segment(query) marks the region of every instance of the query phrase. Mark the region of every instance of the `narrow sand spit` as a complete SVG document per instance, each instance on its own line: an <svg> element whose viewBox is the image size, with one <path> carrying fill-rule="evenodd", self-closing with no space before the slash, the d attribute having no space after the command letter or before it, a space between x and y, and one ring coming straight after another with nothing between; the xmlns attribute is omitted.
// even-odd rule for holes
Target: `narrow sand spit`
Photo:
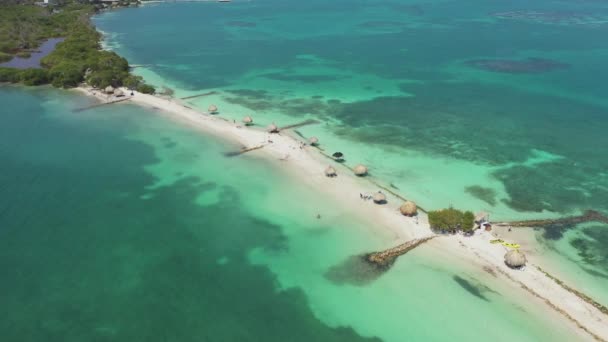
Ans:
<svg viewBox="0 0 608 342"><path fill-rule="evenodd" d="M357 177L347 168L337 166L335 162L320 153L316 148L306 145L296 136L288 131L270 135L264 128L248 127L241 123L194 110L178 100L158 97L134 92L134 96L129 96L130 91L123 89L132 103L157 110L160 115L164 115L191 127L249 148L263 146L250 154L264 158L294 177L298 182L303 183L349 209L353 215L371 223L373 231L393 237L395 245L411 239L418 239L434 235L428 224L427 215L419 212L418 219L402 216L398 209L403 201L389 193L385 193L388 204L376 205L371 201L365 201L360 198L360 194L376 193L379 189L369 179ZM599 309L565 288L539 270L536 266L534 256L529 257L530 264L523 270L513 270L505 265L503 257L507 250L501 245L488 243L494 236L479 230L474 236L468 237L460 235L440 237L427 245L453 258L479 266L480 270L490 272L513 286L514 290L547 308L558 319L578 330L582 339L608 341L608 316ZM80 91L107 102L110 98L98 91L94 95L91 89L82 87ZM333 178L325 177L324 170L329 165L335 166L338 176Z"/></svg>

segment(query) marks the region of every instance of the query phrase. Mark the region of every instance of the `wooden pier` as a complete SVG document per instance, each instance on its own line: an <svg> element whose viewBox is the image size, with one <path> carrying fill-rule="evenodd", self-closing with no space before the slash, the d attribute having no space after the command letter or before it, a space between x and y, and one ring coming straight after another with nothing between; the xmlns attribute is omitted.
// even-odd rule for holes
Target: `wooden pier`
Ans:
<svg viewBox="0 0 608 342"><path fill-rule="evenodd" d="M521 227L548 227L571 226L582 223L589 222L596 222L608 224L608 217L600 212L593 210L587 210L582 215L553 219L546 219L530 220L506 222L494 222L493 224L498 226Z"/></svg>
<svg viewBox="0 0 608 342"><path fill-rule="evenodd" d="M213 95L218 93L214 91L212 91L210 92L199 94L193 95L181 98L180 99L182 100L186 100L201 97Z"/></svg>
<svg viewBox="0 0 608 342"><path fill-rule="evenodd" d="M111 101L105 102L100 103L92 105L86 107L78 108L71 111L75 113L85 111L90 109L99 107L112 104L123 102L131 99L129 98L131 97L126 97L124 98L123 98Z"/></svg>
<svg viewBox="0 0 608 342"><path fill-rule="evenodd" d="M318 124L320 122L318 121L313 119L309 119L302 122L286 126L282 127L278 129L279 131L296 128L308 125L314 124Z"/></svg>
<svg viewBox="0 0 608 342"><path fill-rule="evenodd" d="M266 145L260 145L258 146L257 146L249 148L244 148L239 151L227 152L223 154L227 157L233 157L241 155L245 153L260 149L264 147Z"/></svg>

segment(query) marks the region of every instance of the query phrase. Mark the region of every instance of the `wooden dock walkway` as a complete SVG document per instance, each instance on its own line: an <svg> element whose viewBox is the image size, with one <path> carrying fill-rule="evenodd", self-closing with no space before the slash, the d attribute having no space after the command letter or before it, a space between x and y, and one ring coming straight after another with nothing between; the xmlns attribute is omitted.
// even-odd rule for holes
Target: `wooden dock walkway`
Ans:
<svg viewBox="0 0 608 342"><path fill-rule="evenodd" d="M308 125L314 124L318 124L320 122L318 121L313 119L309 119L302 122L286 126L282 127L278 129L279 131L296 128Z"/></svg>
<svg viewBox="0 0 608 342"><path fill-rule="evenodd" d="M227 157L233 157L241 155L245 153L260 149L266 146L264 145L260 145L258 146L257 146L249 148L243 148L243 149L239 151L227 152L223 154Z"/></svg>
<svg viewBox="0 0 608 342"><path fill-rule="evenodd" d="M203 93L189 96L181 98L179 99L184 100L186 100L201 97L213 95L218 93L214 91L210 91L212 92Z"/></svg>
<svg viewBox="0 0 608 342"><path fill-rule="evenodd" d="M129 98L131 97L127 97L123 98L111 101L105 102L100 103L92 105L86 107L78 108L71 111L75 113L85 111L90 109L99 107L112 104L123 102L131 99Z"/></svg>
<svg viewBox="0 0 608 342"><path fill-rule="evenodd" d="M565 217L554 219L546 219L530 220L506 222L494 222L493 224L498 226L521 227L546 227L573 226L577 224L588 222L599 222L608 224L608 217L600 212L593 210L587 210L582 215Z"/></svg>

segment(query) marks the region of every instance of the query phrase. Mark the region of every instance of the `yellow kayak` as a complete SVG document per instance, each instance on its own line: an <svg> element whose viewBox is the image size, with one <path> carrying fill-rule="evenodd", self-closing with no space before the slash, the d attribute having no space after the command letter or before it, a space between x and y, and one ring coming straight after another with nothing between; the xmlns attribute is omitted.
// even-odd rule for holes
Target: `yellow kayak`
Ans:
<svg viewBox="0 0 608 342"><path fill-rule="evenodd" d="M504 246L511 248L516 248L514 249L520 248L520 245L516 243L508 243L501 239L493 239L495 240L490 240L490 243L493 244L501 244Z"/></svg>

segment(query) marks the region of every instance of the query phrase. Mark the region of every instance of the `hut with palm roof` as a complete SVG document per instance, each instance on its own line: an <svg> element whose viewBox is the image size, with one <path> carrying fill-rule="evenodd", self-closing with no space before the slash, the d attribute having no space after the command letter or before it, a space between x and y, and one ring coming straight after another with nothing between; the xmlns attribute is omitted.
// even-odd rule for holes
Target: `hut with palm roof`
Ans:
<svg viewBox="0 0 608 342"><path fill-rule="evenodd" d="M367 175L368 171L367 167L361 164L359 164L355 166L353 170L354 170L355 175L359 176L360 177Z"/></svg>
<svg viewBox="0 0 608 342"><path fill-rule="evenodd" d="M246 126L250 126L253 125L253 120L251 116L245 116L242 120L242 121Z"/></svg>
<svg viewBox="0 0 608 342"><path fill-rule="evenodd" d="M384 204L387 202L387 198L385 194L381 192L378 192L373 195L373 199L374 203L379 204Z"/></svg>
<svg viewBox="0 0 608 342"><path fill-rule="evenodd" d="M505 254L504 258L505 262L506 265L512 268L520 268L526 265L527 260L524 254L517 249L513 249L511 250Z"/></svg>
<svg viewBox="0 0 608 342"><path fill-rule="evenodd" d="M328 166L325 170L325 175L328 177L332 178L337 176L337 174L336 170L332 166Z"/></svg>
<svg viewBox="0 0 608 342"><path fill-rule="evenodd" d="M308 139L310 145L313 146L317 146L319 141L318 138L313 136Z"/></svg>
<svg viewBox="0 0 608 342"><path fill-rule="evenodd" d="M208 107L208 113L211 114L218 114L219 112L218 107L216 105L212 104Z"/></svg>
<svg viewBox="0 0 608 342"><path fill-rule="evenodd" d="M105 91L106 94L114 94L115 88L110 85L106 87L104 91Z"/></svg>
<svg viewBox="0 0 608 342"><path fill-rule="evenodd" d="M273 123L269 125L267 130L268 130L269 133L278 133L279 131L278 125L277 127L276 124Z"/></svg>
<svg viewBox="0 0 608 342"><path fill-rule="evenodd" d="M417 206L415 202L411 201L406 201L401 205L399 209L402 215L409 216L413 216L417 215Z"/></svg>

